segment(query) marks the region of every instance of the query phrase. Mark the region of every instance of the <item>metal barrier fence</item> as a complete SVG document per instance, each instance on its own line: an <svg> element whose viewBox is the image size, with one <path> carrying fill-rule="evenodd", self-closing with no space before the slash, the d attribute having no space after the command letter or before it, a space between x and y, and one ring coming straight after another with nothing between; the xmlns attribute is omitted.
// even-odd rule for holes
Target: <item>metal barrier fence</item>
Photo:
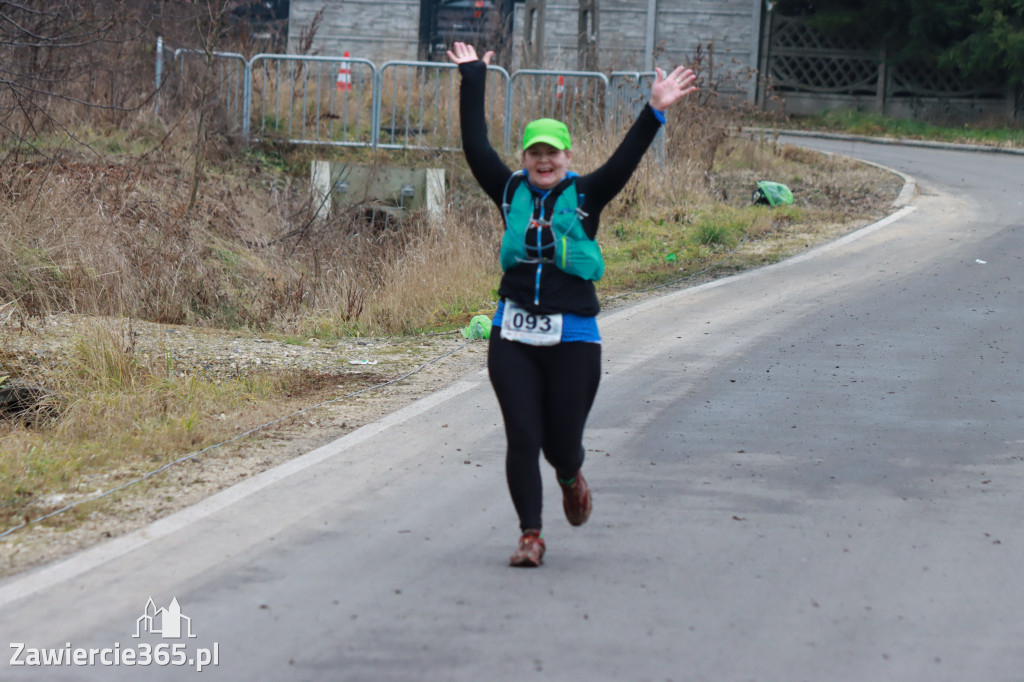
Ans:
<svg viewBox="0 0 1024 682"><path fill-rule="evenodd" d="M376 147L394 149L412 149L457 150L461 148L458 105L459 91L456 65L448 63L397 60L387 62L381 67L376 100L378 114L377 121L378 139ZM497 66L489 66L485 105L485 115L488 121L492 145L499 147L505 145L504 126L492 125L500 122L505 112L509 77L507 70Z"/></svg>
<svg viewBox="0 0 1024 682"><path fill-rule="evenodd" d="M610 130L617 130L631 124L640 108L650 99L651 88L657 75L654 71L641 72L614 71L610 74L606 116ZM664 163L666 152L664 127L661 127L652 144L653 155L660 163Z"/></svg>
<svg viewBox="0 0 1024 682"><path fill-rule="evenodd" d="M246 140L260 140L273 135L283 137L294 143L339 146L374 146L376 142L374 105L377 77L377 67L367 59L269 54L259 54L250 59L248 73L249 106L246 112L246 129L242 132Z"/></svg>
<svg viewBox="0 0 1024 682"><path fill-rule="evenodd" d="M610 126L614 129L631 123L637 112L650 97L651 88L656 76L655 72L613 71L610 76L609 81L606 116Z"/></svg>
<svg viewBox="0 0 1024 682"><path fill-rule="evenodd" d="M605 121L605 100L608 90L608 78L603 73L578 71L556 71L524 69L515 72L510 79L506 109L505 136L508 141L517 145L520 140L519 134L527 122L539 118L557 118L566 124L574 138L586 132L604 128Z"/></svg>
<svg viewBox="0 0 1024 682"><path fill-rule="evenodd" d="M278 137L294 144L406 149L461 150L458 108L459 89L456 65L442 62L388 61L379 68L370 60L359 58L269 54L257 54L247 61L241 54L174 49L169 71L161 41L157 41L156 78L158 93L174 95L183 103L186 84L198 81L191 73L198 58L208 58L223 125L249 142ZM524 124L541 116L564 120L574 137L628 124L649 95L654 72L613 72L610 77L598 72L572 71L520 70L511 74L499 66L489 66L485 111L491 144L509 151L518 144Z"/></svg>
<svg viewBox="0 0 1024 682"><path fill-rule="evenodd" d="M163 72L165 65L163 59L165 49L158 50L158 64L160 68L157 73L156 82L162 91L171 93L183 106L195 106L202 96L201 88L206 81L210 95L217 105L213 109L219 116L219 124L234 132L242 132L246 122L244 112L248 97L245 87L249 71L249 64L241 54L218 52L207 53L200 50L179 48L171 52L171 62L176 68L169 74Z"/></svg>

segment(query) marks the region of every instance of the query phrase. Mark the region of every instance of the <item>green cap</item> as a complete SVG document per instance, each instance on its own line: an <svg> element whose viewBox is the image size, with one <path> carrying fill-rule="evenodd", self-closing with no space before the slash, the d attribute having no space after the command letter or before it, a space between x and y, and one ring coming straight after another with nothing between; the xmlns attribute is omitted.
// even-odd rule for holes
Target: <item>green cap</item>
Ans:
<svg viewBox="0 0 1024 682"><path fill-rule="evenodd" d="M524 129L523 146L523 151L537 143L546 143L560 150L571 150L571 139L567 126L561 122L547 117L529 122Z"/></svg>

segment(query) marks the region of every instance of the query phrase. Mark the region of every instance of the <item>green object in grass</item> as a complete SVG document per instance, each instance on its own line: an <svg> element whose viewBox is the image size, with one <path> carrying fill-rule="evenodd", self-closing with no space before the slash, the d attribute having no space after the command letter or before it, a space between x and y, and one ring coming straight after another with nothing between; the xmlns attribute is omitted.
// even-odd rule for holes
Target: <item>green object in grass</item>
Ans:
<svg viewBox="0 0 1024 682"><path fill-rule="evenodd" d="M462 330L463 336L468 339L489 339L491 327L491 319L485 315L477 315L472 318L468 327Z"/></svg>
<svg viewBox="0 0 1024 682"><path fill-rule="evenodd" d="M672 253L670 253L665 257L665 261L668 262L676 262L677 260L676 254Z"/></svg>
<svg viewBox="0 0 1024 682"><path fill-rule="evenodd" d="M765 181L760 181L757 188L752 194L752 200L754 204L767 204L771 206L789 205L793 203L793 195L791 191L787 186L780 183Z"/></svg>

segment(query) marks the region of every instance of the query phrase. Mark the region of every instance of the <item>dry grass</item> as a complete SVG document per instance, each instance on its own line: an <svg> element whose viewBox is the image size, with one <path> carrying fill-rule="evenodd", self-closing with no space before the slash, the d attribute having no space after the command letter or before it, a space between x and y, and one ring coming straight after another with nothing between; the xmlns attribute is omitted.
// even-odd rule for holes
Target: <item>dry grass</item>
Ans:
<svg viewBox="0 0 1024 682"><path fill-rule="evenodd" d="M54 395L32 422L0 422L0 523L4 528L86 496L156 467L181 455L236 434L240 428L257 423L267 413L252 409L271 398L292 391L306 379L299 373L258 373L223 381L192 374L184 376L177 372L172 354L152 358L135 352L130 322L85 323L63 370L52 375L48 388Z"/></svg>
<svg viewBox="0 0 1024 682"><path fill-rule="evenodd" d="M38 158L0 166L0 300L13 308L10 314L28 318L61 311L230 328L240 327L301 335L395 334L463 323L471 314L488 309L498 274L493 256L498 246L497 214L469 177L458 156L429 157L361 151L332 153L369 162L444 165L451 182L449 207L440 222L414 215L400 227L381 218L370 205L337 211L329 220L316 220L305 176L313 152L273 142L251 151L235 148L223 137L210 142L197 201L191 206L187 122L164 131L140 123L108 151L94 147L89 154L62 149L48 160ZM749 237L765 232L758 208L744 212L757 179L771 179L791 185L803 212L789 212L786 219L843 221L877 199L871 171L850 163L762 141L736 139L739 110L710 108L695 100L686 105L603 217L605 247L627 249L633 258L626 269L643 277L637 251L658 251L634 227L647 222L660 226L665 254L703 264L708 255L700 246L731 245L743 234ZM620 137L596 133L577 138L575 166L582 173L605 161ZM147 150L141 156L116 152L131 147Z"/></svg>
<svg viewBox="0 0 1024 682"><path fill-rule="evenodd" d="M450 215L435 223L417 215L399 228L372 218L372 209L356 207L325 222L313 222L308 190L294 181L259 172L209 177L195 211L184 213L188 184L172 168L69 161L59 165L29 163L7 168L1 189L8 199L0 205L0 300L16 303L20 315L40 316L59 311L132 317L162 322L281 330L286 332L303 327L308 317L333 321L323 333L343 334L355 331L393 333L426 327L448 318L451 309L475 310L490 288L483 284L489 273L494 230ZM439 306L449 311L438 318Z"/></svg>
<svg viewBox="0 0 1024 682"><path fill-rule="evenodd" d="M420 214L400 227L375 225L364 212L350 211L323 224L313 226L295 254L310 267L310 282L317 288L307 312L281 328L295 327L298 333L337 336L354 333L381 334L406 333L460 323L489 298L497 273L493 257L497 234L490 225L458 220L449 213L437 221L429 221Z"/></svg>

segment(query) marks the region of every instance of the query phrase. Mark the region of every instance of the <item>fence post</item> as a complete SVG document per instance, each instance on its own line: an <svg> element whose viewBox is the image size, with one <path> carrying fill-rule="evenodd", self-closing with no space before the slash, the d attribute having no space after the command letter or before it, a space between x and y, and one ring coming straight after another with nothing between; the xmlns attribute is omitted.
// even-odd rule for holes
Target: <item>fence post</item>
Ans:
<svg viewBox="0 0 1024 682"><path fill-rule="evenodd" d="M763 111L768 108L770 80L769 67L771 60L771 43L774 31L775 15L771 7L761 15L760 36L760 52L756 85L755 104L756 108Z"/></svg>
<svg viewBox="0 0 1024 682"><path fill-rule="evenodd" d="M879 114L885 116L887 107L889 69L887 63L887 52L884 46L880 49L879 58L876 92L876 108Z"/></svg>
<svg viewBox="0 0 1024 682"><path fill-rule="evenodd" d="M161 36L158 36L156 42L155 80L155 98L154 115L158 117L161 92L163 64L163 40Z"/></svg>
<svg viewBox="0 0 1024 682"><path fill-rule="evenodd" d="M371 149L377 149L379 144L380 134L383 80L382 71L375 69L373 75L373 86L371 110Z"/></svg>
<svg viewBox="0 0 1024 682"><path fill-rule="evenodd" d="M527 68L537 69L542 68L544 61L544 37L546 18L546 0L526 0L525 6L524 31L525 52L524 59Z"/></svg>
<svg viewBox="0 0 1024 682"><path fill-rule="evenodd" d="M656 31L656 21L658 9L658 0L648 0L645 35L645 46L644 63L643 68L646 70L653 70L656 64L654 55Z"/></svg>
<svg viewBox="0 0 1024 682"><path fill-rule="evenodd" d="M506 153L511 153L512 149L511 142L512 138L513 94L513 81L510 76L506 81L505 105L504 120L504 129L503 140Z"/></svg>
<svg viewBox="0 0 1024 682"><path fill-rule="evenodd" d="M577 69L583 71L598 71L598 5L597 0L580 0L578 14L578 54Z"/></svg>
<svg viewBox="0 0 1024 682"><path fill-rule="evenodd" d="M242 136L245 144L249 144L251 131L251 104L252 82L252 65L257 55L250 60L244 61L242 105Z"/></svg>

